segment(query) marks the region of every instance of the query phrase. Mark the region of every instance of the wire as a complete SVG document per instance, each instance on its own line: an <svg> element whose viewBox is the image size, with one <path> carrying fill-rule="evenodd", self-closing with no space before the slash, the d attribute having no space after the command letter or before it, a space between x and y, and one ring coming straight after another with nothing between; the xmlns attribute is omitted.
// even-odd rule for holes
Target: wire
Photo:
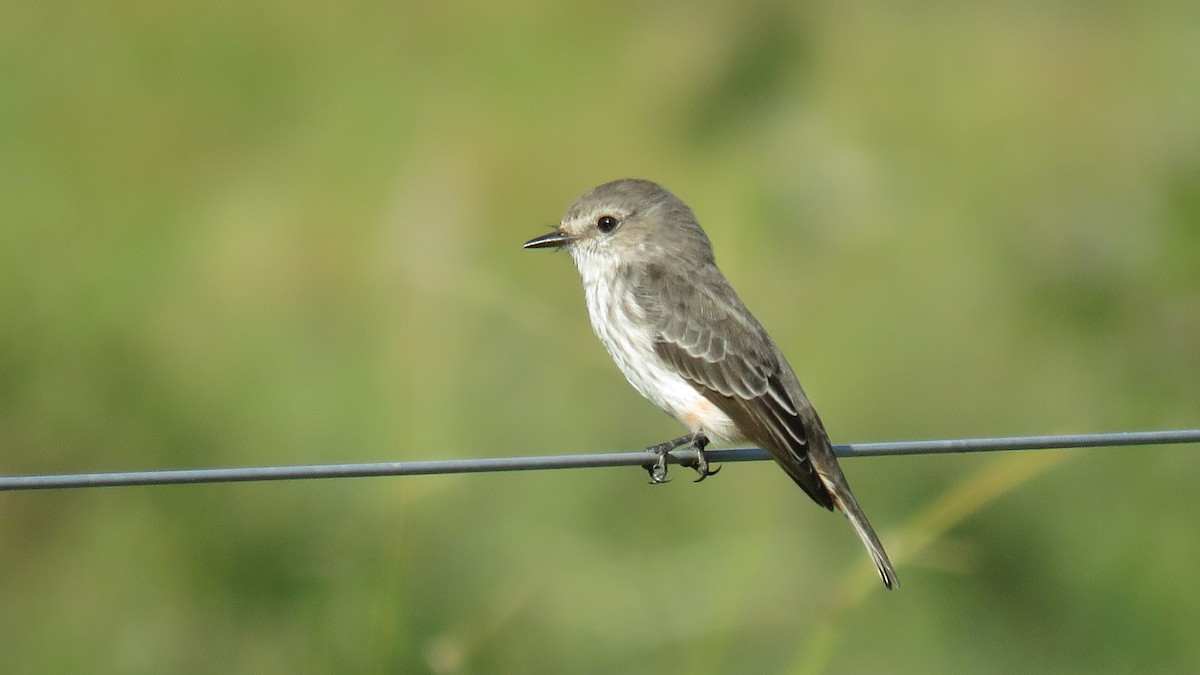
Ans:
<svg viewBox="0 0 1200 675"><path fill-rule="evenodd" d="M221 468L16 476L0 476L0 491L268 481L285 480L469 473L631 466L650 467L654 457L644 451L634 452L369 463ZM834 446L835 454L842 457L988 452L1004 450L1022 450L1200 443L1200 429L1085 434L863 443ZM705 454L711 463L769 460L764 449L707 450ZM694 464L697 457L695 449L683 449L670 452L672 462L685 466Z"/></svg>

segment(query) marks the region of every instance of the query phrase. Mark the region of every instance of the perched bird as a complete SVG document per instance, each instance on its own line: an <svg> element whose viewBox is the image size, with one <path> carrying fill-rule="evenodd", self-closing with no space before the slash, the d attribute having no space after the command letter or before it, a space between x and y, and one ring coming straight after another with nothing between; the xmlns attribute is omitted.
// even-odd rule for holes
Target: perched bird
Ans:
<svg viewBox="0 0 1200 675"><path fill-rule="evenodd" d="M566 248L581 275L591 326L625 377L642 395L683 424L690 434L647 448L659 456L650 471L653 482L665 482L668 451L690 445L699 452L696 468L701 480L712 473L703 453L708 441L751 441L766 449L789 476L818 504L843 511L874 561L886 588L897 586L896 573L875 532L851 492L822 423L781 351L739 298L716 265L711 244L688 205L661 186L648 180L622 179L596 187L572 204L555 231L524 243L525 248Z"/></svg>

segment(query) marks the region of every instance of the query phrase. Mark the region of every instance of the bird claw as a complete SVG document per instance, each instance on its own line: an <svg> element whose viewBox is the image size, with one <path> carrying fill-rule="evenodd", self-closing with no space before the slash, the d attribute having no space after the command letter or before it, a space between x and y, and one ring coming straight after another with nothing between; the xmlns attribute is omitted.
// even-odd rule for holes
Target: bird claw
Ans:
<svg viewBox="0 0 1200 675"><path fill-rule="evenodd" d="M668 468L667 467L667 462L669 450L659 452L655 448L651 448L650 452L656 452L658 456L655 462L647 468L650 478L650 484L655 485L670 482L670 478L667 477Z"/></svg>
<svg viewBox="0 0 1200 675"><path fill-rule="evenodd" d="M668 471L668 459L670 451L676 447L677 438L675 440L655 445L647 448L647 452L654 453L657 457L653 464L645 467L649 473L650 479L650 484L654 485L667 483L671 480L667 477Z"/></svg>
<svg viewBox="0 0 1200 675"><path fill-rule="evenodd" d="M693 482L698 483L703 481L709 476L717 474L721 469L720 465L711 469L704 451L699 442L695 447L697 454L697 459L692 468L700 475Z"/></svg>
<svg viewBox="0 0 1200 675"><path fill-rule="evenodd" d="M720 467L710 469L704 450L709 441L703 433L697 432L647 448L648 452L654 453L657 457L653 464L646 466L650 479L651 484L660 484L669 482L668 474L668 459L670 451L690 444L697 451L697 459L690 466L700 475L694 482L700 482L709 476L719 472Z"/></svg>

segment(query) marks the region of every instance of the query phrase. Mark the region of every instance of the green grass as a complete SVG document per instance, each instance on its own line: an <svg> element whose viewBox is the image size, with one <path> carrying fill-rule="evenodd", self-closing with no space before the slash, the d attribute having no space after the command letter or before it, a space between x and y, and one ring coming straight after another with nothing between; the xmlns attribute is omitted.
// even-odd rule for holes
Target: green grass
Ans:
<svg viewBox="0 0 1200 675"><path fill-rule="evenodd" d="M8 3L0 19L0 474L634 450L680 431L627 386L587 328L578 281L567 257L520 250L586 188L623 175L658 179L693 205L728 276L789 356L837 442L1196 426L1200 394L1200 9L1179 4L876 5L848 7L504 4L307 6L279 3L79 7ZM729 466L716 480L650 489L636 470L618 470L8 494L0 496L0 671L27 672L1188 672L1199 666L1197 453L1181 446L983 457L885 458L845 462L857 494L898 563L902 589L883 593L847 524L815 507L769 464Z"/></svg>

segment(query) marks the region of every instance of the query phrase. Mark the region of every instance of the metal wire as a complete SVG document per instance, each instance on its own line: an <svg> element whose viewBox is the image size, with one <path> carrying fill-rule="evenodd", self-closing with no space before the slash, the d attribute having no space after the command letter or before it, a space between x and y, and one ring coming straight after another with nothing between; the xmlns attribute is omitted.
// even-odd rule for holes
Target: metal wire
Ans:
<svg viewBox="0 0 1200 675"><path fill-rule="evenodd" d="M649 467L654 457L644 451L634 452L369 463L197 469L15 476L0 476L0 491L211 483L492 472L628 466ZM841 457L987 452L1005 450L1022 450L1200 443L1200 429L1108 433L866 443L835 445L834 452ZM717 463L766 460L770 457L763 449L707 450L708 461ZM694 449L683 449L670 452L671 462L687 466L695 463L697 456Z"/></svg>

